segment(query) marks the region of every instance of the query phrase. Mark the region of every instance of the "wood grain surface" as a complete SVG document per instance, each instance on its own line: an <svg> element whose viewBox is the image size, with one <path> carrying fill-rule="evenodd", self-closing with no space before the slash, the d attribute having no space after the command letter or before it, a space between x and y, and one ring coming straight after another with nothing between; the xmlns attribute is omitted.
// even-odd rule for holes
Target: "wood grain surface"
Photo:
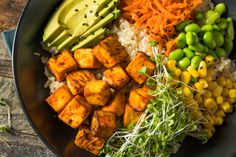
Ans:
<svg viewBox="0 0 236 157"><path fill-rule="evenodd" d="M12 77L11 58L8 53L3 39L0 34L0 99L3 98L7 103L10 107L11 120L12 124L12 128L11 132L0 132L0 157L55 157L55 155L42 143L34 132L21 109L16 92ZM28 0L0 0L0 32L10 29L15 28L21 13L27 1ZM0 104L0 126L3 125L8 124L8 114L7 107L2 107Z"/></svg>
<svg viewBox="0 0 236 157"><path fill-rule="evenodd" d="M4 31L5 30L11 29L16 27L18 20L23 9L27 1L28 0L0 0L0 32Z"/></svg>

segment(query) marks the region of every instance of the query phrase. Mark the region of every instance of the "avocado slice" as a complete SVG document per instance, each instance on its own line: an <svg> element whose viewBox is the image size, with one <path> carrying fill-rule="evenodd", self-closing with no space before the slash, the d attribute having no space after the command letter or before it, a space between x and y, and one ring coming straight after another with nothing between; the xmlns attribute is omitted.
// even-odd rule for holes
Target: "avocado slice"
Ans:
<svg viewBox="0 0 236 157"><path fill-rule="evenodd" d="M88 46L93 42L95 42L99 40L103 35L104 37L104 35L106 31L106 29L102 28L101 28L98 30L93 34L92 34L85 39L80 42L75 46L72 48L72 52L73 51L80 48Z"/></svg>
<svg viewBox="0 0 236 157"><path fill-rule="evenodd" d="M85 3L80 3L81 8L79 8L80 10L78 11L77 9L77 13L73 15L71 15L69 19L67 17L67 20L70 20L66 23L63 23L68 29L61 33L55 40L48 45L50 46L57 46L73 36L77 37L78 36L82 35L85 32L94 24L92 19L95 18L99 18L95 15L98 13L95 13L99 11L110 1L108 0L98 0L94 1L90 0L89 2ZM80 29L77 29L77 33L75 33L75 29L77 28L80 27ZM73 14L71 11L70 14ZM75 9L76 7L72 8Z"/></svg>
<svg viewBox="0 0 236 157"><path fill-rule="evenodd" d="M85 31L94 24L94 19L97 19L98 15L97 15L105 6L106 5L111 1L109 0L89 0L93 2L86 8L86 10L82 13L83 12L79 12L70 18L70 22L69 20L66 24L69 29L67 30L72 34L77 35L81 35L81 33ZM79 27L79 25L83 26L84 27Z"/></svg>
<svg viewBox="0 0 236 157"><path fill-rule="evenodd" d="M116 19L117 19L117 18L120 14L120 10L116 9L111 13L109 13L106 17L101 20L91 28L85 33L80 37L85 38L88 36L93 32L94 32L100 28L104 27L106 25Z"/></svg>
<svg viewBox="0 0 236 157"><path fill-rule="evenodd" d="M73 36L69 34L68 31L65 30L61 32L52 42L48 44L48 47L58 46L58 45L71 36Z"/></svg>
<svg viewBox="0 0 236 157"><path fill-rule="evenodd" d="M55 37L63 31L63 26L62 28L58 19L60 18L58 17L64 17L62 16L66 14L61 14L66 10L70 9L73 6L83 0L65 0L55 12L50 19L45 29L44 28L43 41L46 43L50 42L55 39Z"/></svg>
<svg viewBox="0 0 236 157"><path fill-rule="evenodd" d="M73 8L72 8L66 12L66 16L64 16L60 17L60 20L63 25L65 25L70 22L71 22L71 18L79 14L85 13L83 12L92 5L90 4L93 4L93 0L85 0L81 1L81 3L77 3L79 4L73 6Z"/></svg>
<svg viewBox="0 0 236 157"><path fill-rule="evenodd" d="M109 20L111 18L108 18L108 20L109 22L106 23L107 18L104 18L110 11L113 6L111 2L111 5L109 2L108 6L110 7L107 7L102 10L98 14L98 16L94 16L93 19L89 18L83 20L82 24L82 27L81 25L77 26L77 30L82 32L77 33L79 32L77 32L70 37L66 39L63 43L61 43L58 47L59 50L64 48L68 48L75 43L78 39L78 37L79 37L85 33L87 35L83 37L85 37L89 35L91 33L97 30L103 26L105 25L100 26L95 23L97 23L97 22L101 24L105 23L106 24L112 21ZM82 29L84 28L83 23L83 22L88 21L90 22L89 28L88 26L87 29ZM86 33L88 30L90 30L89 33ZM95 24L96 24L96 26L95 28L94 25ZM103 17L104 19L104 20L102 19ZM117 13L117 8L116 11ZM99 22L102 21L104 22ZM94 26L94 29L91 28L93 28ZM117 4L116 2L115 4ZM115 15L115 12L114 13Z"/></svg>

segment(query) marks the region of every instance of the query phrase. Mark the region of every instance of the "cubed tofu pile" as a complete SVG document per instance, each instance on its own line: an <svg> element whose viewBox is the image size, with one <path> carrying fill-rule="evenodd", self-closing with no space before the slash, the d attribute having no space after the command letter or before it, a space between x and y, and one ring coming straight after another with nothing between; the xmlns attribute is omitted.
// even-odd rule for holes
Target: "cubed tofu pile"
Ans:
<svg viewBox="0 0 236 157"><path fill-rule="evenodd" d="M151 98L148 94L149 88L143 85L147 78L147 75L140 75L139 72L143 67L146 67L148 75L152 75L156 65L142 52L138 52L135 58L125 68L123 63L126 62L129 56L125 49L118 41L116 37L110 36L98 44L95 48L79 49L73 52L73 56L69 51L65 50L53 57L49 59L48 64L49 69L55 77L57 81L65 81L64 85L60 87L46 99L47 102L58 114L59 119L71 127L79 130L74 143L79 147L97 155L104 145L106 140L115 132L117 121L123 120L123 127L126 127L137 122L145 109ZM103 71L103 80L98 80L95 76L95 71L99 69Z"/></svg>

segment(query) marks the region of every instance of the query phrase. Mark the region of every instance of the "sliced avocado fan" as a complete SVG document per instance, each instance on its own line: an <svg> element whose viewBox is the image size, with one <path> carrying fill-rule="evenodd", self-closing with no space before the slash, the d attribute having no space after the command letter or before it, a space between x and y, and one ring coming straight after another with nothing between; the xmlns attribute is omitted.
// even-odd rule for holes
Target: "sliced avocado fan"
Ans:
<svg viewBox="0 0 236 157"><path fill-rule="evenodd" d="M75 47L87 45L93 41L91 40L99 39L99 36L103 36L105 34L104 30L106 25L111 22L119 16L121 10L115 9L119 3L119 0L65 0L56 12L52 17L44 31L43 40L49 47L57 47L59 50L67 48L71 49L76 42L77 44Z"/></svg>
<svg viewBox="0 0 236 157"><path fill-rule="evenodd" d="M43 38L43 42L48 43L54 40L64 29L61 24L59 19L64 17L66 15L65 13L69 10L71 10L72 6L76 5L76 4L81 2L83 0L65 0L55 12L50 19L50 20L44 30Z"/></svg>

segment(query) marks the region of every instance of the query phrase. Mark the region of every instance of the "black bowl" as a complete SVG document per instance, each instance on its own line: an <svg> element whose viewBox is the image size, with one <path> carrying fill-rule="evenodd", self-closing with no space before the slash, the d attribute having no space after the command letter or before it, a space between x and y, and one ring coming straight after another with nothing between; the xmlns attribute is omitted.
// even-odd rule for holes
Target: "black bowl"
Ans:
<svg viewBox="0 0 236 157"><path fill-rule="evenodd" d="M34 55L35 52L45 55L49 54L43 50L40 43L42 40L43 29L49 19L50 16L61 1L59 0L50 0L46 1L38 0L30 0L27 5L20 20L15 38L14 46L13 61L14 76L15 82L22 108L25 113L27 118L40 138L53 152L59 156L70 157L87 157L94 156L89 153L76 147L73 142L77 131L70 128L57 119L57 114L48 106L44 99L49 96L49 90L43 87L46 80L44 73L43 65L41 62L40 57ZM203 145L197 141L192 139L187 138L179 151L175 156L180 157L232 157L236 156L236 114L234 113L227 117L223 126L218 127L213 139L209 141L209 143ZM236 0L225 0L225 2L229 8L228 15L232 17L236 20ZM214 0L214 2L223 2L219 0Z"/></svg>

